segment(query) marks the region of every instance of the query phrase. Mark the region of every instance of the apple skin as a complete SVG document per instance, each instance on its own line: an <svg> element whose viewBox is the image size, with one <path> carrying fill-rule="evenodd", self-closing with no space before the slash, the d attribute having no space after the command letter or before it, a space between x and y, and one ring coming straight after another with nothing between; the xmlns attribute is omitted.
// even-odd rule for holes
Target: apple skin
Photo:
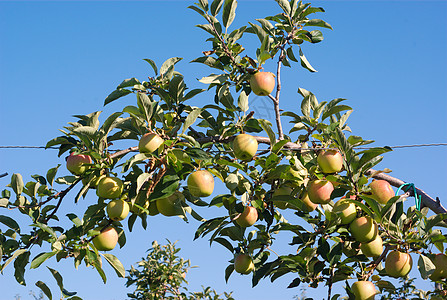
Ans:
<svg viewBox="0 0 447 300"><path fill-rule="evenodd" d="M156 207L158 212L165 216L172 216L179 215L180 202L184 199L183 195L180 191L176 191L171 195L165 198L161 198L156 200Z"/></svg>
<svg viewBox="0 0 447 300"><path fill-rule="evenodd" d="M308 183L307 188L307 193L309 198L313 203L318 204L326 204L330 202L331 200L330 196L334 188L331 182L326 180L313 180Z"/></svg>
<svg viewBox="0 0 447 300"><path fill-rule="evenodd" d="M382 239L379 234L378 236L377 234L376 238L369 242L361 243L360 248L363 254L368 257L377 257L381 255L383 251L383 243Z"/></svg>
<svg viewBox="0 0 447 300"><path fill-rule="evenodd" d="M97 250L102 251L108 251L114 249L118 241L118 234L116 230L112 227L108 227L104 230L92 240L93 243Z"/></svg>
<svg viewBox="0 0 447 300"><path fill-rule="evenodd" d="M84 164L92 164L93 162L90 156L88 155L80 154L74 155L72 152L66 159L66 166L67 168L72 174L76 175L80 175L84 173L90 166Z"/></svg>
<svg viewBox="0 0 447 300"><path fill-rule="evenodd" d="M436 281L447 278L447 257L446 255L442 253L437 253L432 260L433 263L436 267L435 271L431 274L429 278L434 281Z"/></svg>
<svg viewBox="0 0 447 300"><path fill-rule="evenodd" d="M235 220L238 225L242 227L249 227L251 226L257 221L258 217L258 213L256 209L256 208L250 206L246 206L243 211Z"/></svg>
<svg viewBox="0 0 447 300"><path fill-rule="evenodd" d="M353 283L351 287L351 289L355 296L355 300L374 300L377 293L376 289L374 285L371 281L358 281L354 283Z"/></svg>
<svg viewBox="0 0 447 300"><path fill-rule="evenodd" d="M320 168L323 173L337 173L341 171L343 167L343 160L342 156L339 151L338 151L334 149L327 149L329 150L324 150L319 153L317 157L317 162Z"/></svg>
<svg viewBox="0 0 447 300"><path fill-rule="evenodd" d="M110 177L106 176L101 179L98 183L96 191L98 197L109 199L113 199L117 198L122 194L123 190L123 183L119 178L115 177Z"/></svg>
<svg viewBox="0 0 447 300"><path fill-rule="evenodd" d="M245 254L237 254L234 260L234 268L236 272L246 275L252 272L254 268L254 264L252 259L249 255Z"/></svg>
<svg viewBox="0 0 447 300"><path fill-rule="evenodd" d="M338 201L335 204L332 211L340 218L341 222L342 225L350 224L356 217L357 213L355 204L344 200L347 198L343 198ZM350 199L354 199L352 197L356 198L352 195Z"/></svg>
<svg viewBox="0 0 447 300"><path fill-rule="evenodd" d="M154 133L145 133L141 138L139 142L138 148L140 153L152 153L156 150L163 144L163 140L158 134Z"/></svg>
<svg viewBox="0 0 447 300"><path fill-rule="evenodd" d="M250 81L250 86L252 90L256 95L261 96L266 96L270 94L273 90L275 86L275 76L270 72L258 72L251 76Z"/></svg>
<svg viewBox="0 0 447 300"><path fill-rule="evenodd" d="M258 149L258 143L256 139L252 136L248 134L238 134L233 141L233 150L235 157L243 161L251 161L255 155Z"/></svg>
<svg viewBox="0 0 447 300"><path fill-rule="evenodd" d="M125 219L129 213L130 209L129 204L125 201L121 199L117 199L109 202L106 208L107 213L110 219L114 221L121 221Z"/></svg>
<svg viewBox="0 0 447 300"><path fill-rule="evenodd" d="M395 194L391 186L387 181L383 180L373 180L369 185L371 189L373 199L382 204L386 204Z"/></svg>
<svg viewBox="0 0 447 300"><path fill-rule="evenodd" d="M405 277L410 271L412 267L412 259L410 254L396 250L392 250L387 256L385 262L385 270L388 275L396 278L399 277Z"/></svg>
<svg viewBox="0 0 447 300"><path fill-rule="evenodd" d="M307 192L305 192L303 196L300 200L303 204L304 205L302 210L305 212L311 212L315 210L317 208L318 204L312 202L309 198Z"/></svg>
<svg viewBox="0 0 447 300"><path fill-rule="evenodd" d="M355 239L357 241L361 243L365 243L371 241L377 237L378 233L378 228L377 224L373 221L371 217L367 216L364 216L357 218L353 221L350 224L349 229L352 235Z"/></svg>
<svg viewBox="0 0 447 300"><path fill-rule="evenodd" d="M187 185L190 192L193 196L198 197L205 197L209 196L213 193L214 187L214 179L211 173L205 170L200 170L194 172L190 174L187 180Z"/></svg>

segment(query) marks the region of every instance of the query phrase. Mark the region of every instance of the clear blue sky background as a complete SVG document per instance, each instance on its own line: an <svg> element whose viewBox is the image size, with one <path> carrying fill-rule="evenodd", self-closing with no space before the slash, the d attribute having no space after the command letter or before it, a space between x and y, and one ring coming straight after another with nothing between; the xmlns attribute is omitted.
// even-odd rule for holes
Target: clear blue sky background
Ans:
<svg viewBox="0 0 447 300"><path fill-rule="evenodd" d="M198 14L186 8L191 1L71 1L0 1L0 145L45 145L47 141L59 135L59 130L75 115L104 110L102 120L112 112L135 103L135 99L129 96L106 107L102 106L106 96L125 78L136 77L142 80L152 75L150 66L141 59L150 57L160 66L164 60L174 56L185 57L176 69L185 75L188 86L192 88L204 87L196 79L207 75L213 71L189 62L211 47L203 41L209 36L193 25L205 22ZM319 72L311 74L298 66L292 70L284 69L282 103L285 110L299 111L298 86L310 90L321 100L345 97L354 110L349 123L355 134L376 141L376 146L447 142L447 1L314 1L314 5L324 6L326 13L319 16L331 24L335 30L323 30L326 39L318 45L306 45L303 49L308 59ZM234 274L225 285L224 270L232 255L220 245L210 246L206 239L191 241L198 222L185 223L179 219L157 216L150 219L148 230L129 234L127 247L111 252L120 258L127 269L143 256L153 240L179 240L180 254L201 267L188 273L191 290L198 290L201 285L216 287L219 292L234 291L235 299L289 299L300 293L300 289L285 289L293 277L286 276L272 284L266 279L252 290L250 277ZM387 155L380 167L393 169L392 175L417 185L446 204L447 147L399 149ZM82 266L76 271L71 261L58 264L51 260L46 265L58 269L64 277L66 289L78 291L83 299L124 299L130 290L124 287L125 280L117 278L107 265L108 284L104 285L95 271ZM0 173L21 173L27 181L32 174L45 174L47 169L65 161L53 150L0 150ZM34 284L38 279L47 282L57 298L57 288L50 274L44 266L26 273L27 287L21 287L14 281L12 264L0 278L0 299L12 299L19 293L23 299L31 299L28 290L38 291ZM240 1L233 29L253 20L278 13L279 9L274 1ZM252 108L260 117L273 117L263 106L271 104L265 99L252 97ZM272 248L282 254L293 252L294 248L287 246L291 236L284 236ZM73 208L81 216L87 204L96 200L92 194ZM308 288L306 293L320 300L326 295L326 288L322 286L315 291ZM256 38L248 37L245 46L248 55L254 55ZM212 93L194 99L195 106L212 102ZM420 288L431 289L430 282L418 282ZM64 212L68 212L74 204L65 200ZM9 181L9 177L0 179L0 186L4 187ZM341 293L342 282L335 289ZM198 210L206 216L211 214Z"/></svg>

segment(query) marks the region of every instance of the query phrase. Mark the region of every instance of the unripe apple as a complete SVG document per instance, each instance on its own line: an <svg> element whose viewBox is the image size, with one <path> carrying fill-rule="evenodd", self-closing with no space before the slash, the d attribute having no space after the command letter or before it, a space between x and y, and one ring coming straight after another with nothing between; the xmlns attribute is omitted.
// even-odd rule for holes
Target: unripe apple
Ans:
<svg viewBox="0 0 447 300"><path fill-rule="evenodd" d="M376 238L369 242L367 242L361 243L360 248L363 254L368 257L377 257L381 255L383 251L383 244L382 239L379 234L378 236L377 234Z"/></svg>
<svg viewBox="0 0 447 300"><path fill-rule="evenodd" d="M254 264L252 259L249 255L245 254L237 254L234 260L234 267L235 271L241 274L248 274L252 272L254 268Z"/></svg>
<svg viewBox="0 0 447 300"><path fill-rule="evenodd" d="M163 140L158 134L154 133L145 133L141 138L139 142L138 148L140 153L151 153L158 149L163 143Z"/></svg>
<svg viewBox="0 0 447 300"><path fill-rule="evenodd" d="M114 221L120 221L125 219L129 213L130 209L129 204L125 201L121 199L117 199L109 202L106 208L107 213L110 219Z"/></svg>
<svg viewBox="0 0 447 300"><path fill-rule="evenodd" d="M158 212L165 216L173 216L181 214L181 203L184 198L183 194L179 191L176 191L171 195L165 198L161 198L156 200L156 207Z"/></svg>
<svg viewBox="0 0 447 300"><path fill-rule="evenodd" d="M272 195L272 198L279 196L289 196L292 198L291 194L292 194L293 189L289 186L285 185L282 185L282 186L275 190ZM274 200L273 202L276 207L280 209L285 209L289 207L287 201L279 200Z"/></svg>
<svg viewBox="0 0 447 300"><path fill-rule="evenodd" d="M350 224L356 217L357 213L355 204L351 202L344 200L346 198L343 198L338 201L335 204L332 211L340 218L342 224L347 225L345 224Z"/></svg>
<svg viewBox="0 0 447 300"><path fill-rule="evenodd" d="M385 270L388 275L394 277L405 277L410 271L412 267L412 259L410 254L396 250L392 250L387 256L385 262Z"/></svg>
<svg viewBox="0 0 447 300"><path fill-rule="evenodd" d="M371 241L377 237L378 233L378 227L371 217L367 216L363 216L356 219L350 223L350 231L356 241L363 243Z"/></svg>
<svg viewBox="0 0 447 300"><path fill-rule="evenodd" d="M258 72L251 76L250 81L250 86L252 90L256 95L261 96L266 96L270 94L273 90L275 86L275 76L270 72Z"/></svg>
<svg viewBox="0 0 447 300"><path fill-rule="evenodd" d="M118 234L116 230L112 227L107 227L107 228L103 230L100 234L95 237L92 241L97 250L102 251L108 251L114 249L118 241Z"/></svg>
<svg viewBox="0 0 447 300"><path fill-rule="evenodd" d="M331 182L326 180L313 180L308 183L307 188L307 193L311 201L316 204L326 204L330 202L331 198L331 194L334 189L334 188Z"/></svg>
<svg viewBox="0 0 447 300"><path fill-rule="evenodd" d="M431 274L430 279L434 281L436 281L447 278L447 257L444 253L439 253L435 255L435 256L432 260L433 263L436 267L435 271Z"/></svg>
<svg viewBox="0 0 447 300"><path fill-rule="evenodd" d="M351 289L355 296L355 300L374 300L377 293L376 289L374 285L371 281L356 281L351 287Z"/></svg>
<svg viewBox="0 0 447 300"><path fill-rule="evenodd" d="M303 204L303 211L308 212L314 211L317 208L318 204L312 202L309 198L307 192L305 192L303 196L300 200Z"/></svg>
<svg viewBox="0 0 447 300"><path fill-rule="evenodd" d="M110 177L106 176L101 179L98 183L96 191L98 197L109 199L114 199L120 197L120 196L123 191L123 183L119 178L115 177Z"/></svg>
<svg viewBox="0 0 447 300"><path fill-rule="evenodd" d="M239 159L244 161L248 161L252 160L258 149L258 143L255 137L252 136L248 134L238 134L233 141L233 149L235 157Z"/></svg>
<svg viewBox="0 0 447 300"><path fill-rule="evenodd" d="M90 156L88 155L80 154L74 155L72 152L66 159L66 166L69 171L73 174L76 175L80 175L84 173L90 166L87 164L92 164L93 162Z"/></svg>
<svg viewBox="0 0 447 300"><path fill-rule="evenodd" d="M187 180L187 185L190 192L193 196L198 197L206 197L211 195L213 191L214 187L214 179L211 173L205 170L200 170L194 172L190 174Z"/></svg>
<svg viewBox="0 0 447 300"><path fill-rule="evenodd" d="M332 149L327 149L329 150L324 150L319 153L317 157L317 162L320 168L323 173L336 173L341 171L343 167L343 160L342 156L339 151Z"/></svg>
<svg viewBox="0 0 447 300"><path fill-rule="evenodd" d="M371 189L372 194L372 198L373 198L377 201L382 204L386 204L395 194L391 186L387 181L383 180L373 180L369 185Z"/></svg>
<svg viewBox="0 0 447 300"><path fill-rule="evenodd" d="M243 211L235 220L238 225L242 227L249 227L251 226L257 221L258 217L258 213L256 209L256 208L250 206L246 206Z"/></svg>

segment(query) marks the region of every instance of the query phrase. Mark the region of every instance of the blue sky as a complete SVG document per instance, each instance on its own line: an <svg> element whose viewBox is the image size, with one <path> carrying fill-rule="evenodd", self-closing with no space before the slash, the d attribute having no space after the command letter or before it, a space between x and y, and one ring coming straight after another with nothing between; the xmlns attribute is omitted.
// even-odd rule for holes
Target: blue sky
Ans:
<svg viewBox="0 0 447 300"><path fill-rule="evenodd" d="M186 8L192 1L47 1L0 1L0 145L24 145L41 146L59 134L58 130L74 119L72 115L102 110L102 120L109 114L135 102L135 98L127 97L103 108L104 98L125 78L136 77L142 80L152 75L150 66L141 59L151 58L160 66L163 61L174 56L185 57L176 69L185 75L188 86L192 88L204 87L196 79L207 75L213 71L188 62L210 49L206 33L193 26L204 22L198 14ZM376 146L447 142L447 1L314 1L313 5L323 6L327 12L318 16L331 24L335 30L323 30L326 39L320 44L304 46L303 51L318 73L310 73L299 67L284 70L282 100L283 110L299 110L298 86L312 91L320 101L343 97L354 110L349 122L354 134L376 141ZM179 240L180 254L200 267L187 274L193 290L198 290L201 285L212 286L219 291L234 291L235 299L290 299L301 292L285 288L294 277L286 276L272 284L266 279L252 290L250 277L233 275L225 285L224 270L232 255L218 244L210 247L206 239L192 241L197 222L187 224L179 219L156 216L150 220L148 230L128 235L128 243L125 248L113 251L128 268L142 257L153 240ZM380 167L393 169L392 175L415 184L433 196L446 200L447 156L446 147L400 149L387 154ZM50 260L47 265L60 270L68 290L76 290L83 299L124 299L129 290L124 287L125 280L116 278L112 269L105 268L110 282L105 286L95 271L84 267L75 270L71 261L59 265ZM44 174L46 170L65 161L53 150L0 150L0 173L21 173L27 181L32 174ZM13 299L17 293L27 300L29 290L38 291L33 282L40 280L48 283L56 296L57 288L49 272L43 267L27 272L27 287L21 287L12 279L13 269L10 265L0 277L1 299ZM244 25L253 20L278 13L279 9L274 1L240 1L232 28ZM270 104L265 98L251 99L253 111L268 118L271 113L263 107ZM273 247L279 254L294 251L288 244L290 236L284 236ZM248 55L254 55L256 38L247 36L245 46ZM320 300L327 292L323 286L315 291L309 288L306 293ZM208 93L194 100L194 105L206 105L214 95ZM86 204L96 199L91 195L73 209L81 215ZM0 179L0 186L4 187L9 181L9 177ZM431 288L430 282L420 282L420 288ZM67 213L73 204L67 202L63 208Z"/></svg>

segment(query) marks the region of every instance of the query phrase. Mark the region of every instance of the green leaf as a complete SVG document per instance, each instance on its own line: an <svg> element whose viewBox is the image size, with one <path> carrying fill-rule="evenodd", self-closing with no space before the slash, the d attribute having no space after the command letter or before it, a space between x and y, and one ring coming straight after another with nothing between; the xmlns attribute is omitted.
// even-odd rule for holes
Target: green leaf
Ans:
<svg viewBox="0 0 447 300"><path fill-rule="evenodd" d="M141 83L138 79L134 78L129 78L131 79L124 79L122 83L118 85L117 89L121 89L127 87L131 87L137 84L141 84Z"/></svg>
<svg viewBox="0 0 447 300"><path fill-rule="evenodd" d="M124 113L122 112L116 112L112 114L106 119L101 127L101 131L106 135L112 130L120 123L116 122L116 119Z"/></svg>
<svg viewBox="0 0 447 300"><path fill-rule="evenodd" d="M137 97L138 106L141 107L145 115L146 120L149 124L153 117L154 111L155 111L157 106L157 102L151 100L148 95L147 95L143 93L139 93L138 92Z"/></svg>
<svg viewBox="0 0 447 300"><path fill-rule="evenodd" d="M26 249L17 249L13 254L3 265L2 267L1 265L0 271L3 272L6 267L10 263L18 256L26 252L28 250Z"/></svg>
<svg viewBox="0 0 447 300"><path fill-rule="evenodd" d="M169 69L175 65L177 63L183 59L180 57L172 57L164 62L160 68L160 74L163 75L167 73Z"/></svg>
<svg viewBox="0 0 447 300"><path fill-rule="evenodd" d="M245 112L249 109L249 105L248 96L245 91L246 90L242 90L238 98L238 107L244 112Z"/></svg>
<svg viewBox="0 0 447 300"><path fill-rule="evenodd" d="M20 228L17 222L13 219L7 216L0 215L0 223L2 223L13 230L18 233L20 233Z"/></svg>
<svg viewBox="0 0 447 300"><path fill-rule="evenodd" d="M224 27L227 28L230 26L233 21L235 17L235 12L237 5L237 1L235 0L225 0L224 7L223 5L223 10L222 19Z"/></svg>
<svg viewBox="0 0 447 300"><path fill-rule="evenodd" d="M35 226L48 233L56 239L57 239L57 236L55 232L52 228L45 224L41 223L37 223L30 226Z"/></svg>
<svg viewBox="0 0 447 300"><path fill-rule="evenodd" d="M425 230L427 232L432 228L435 226L439 226L440 223L447 219L447 213L443 213L435 215L434 215L427 218L427 222Z"/></svg>
<svg viewBox="0 0 447 300"><path fill-rule="evenodd" d="M289 15L291 14L291 8L289 2L286 0L275 0L286 14Z"/></svg>
<svg viewBox="0 0 447 300"><path fill-rule="evenodd" d="M52 185L53 187L54 179L55 177L59 167L62 165L58 164L56 167L52 168L47 171L46 178L51 187Z"/></svg>
<svg viewBox="0 0 447 300"><path fill-rule="evenodd" d="M125 276L125 269L123 265L118 259L117 257L111 254L105 253L101 253L102 255L106 260L113 268L118 276L124 278Z"/></svg>
<svg viewBox="0 0 447 300"><path fill-rule="evenodd" d="M224 0L214 0L211 5L210 10L211 14L214 16L216 16L219 12L224 2Z"/></svg>
<svg viewBox="0 0 447 300"><path fill-rule="evenodd" d="M333 29L331 25L328 23L320 19L312 19L307 22L306 23L304 26L315 26L320 27L327 28L332 30Z"/></svg>
<svg viewBox="0 0 447 300"><path fill-rule="evenodd" d="M301 61L301 66L303 67L311 72L317 72L311 65L308 61L306 57L304 55L300 47L299 54Z"/></svg>
<svg viewBox="0 0 447 300"><path fill-rule="evenodd" d="M17 282L22 285L26 285L24 276L25 270L25 268L29 261L30 253L31 252L27 251L18 256L14 262L14 266L15 270L14 275L15 277Z"/></svg>
<svg viewBox="0 0 447 300"><path fill-rule="evenodd" d="M82 219L81 221L75 214L70 213L66 215L75 225L77 227L79 227L83 225Z"/></svg>
<svg viewBox="0 0 447 300"><path fill-rule="evenodd" d="M301 111L305 117L310 117L311 106L310 99L312 95L311 93L310 95L309 95L305 97L304 98L301 103Z"/></svg>
<svg viewBox="0 0 447 300"><path fill-rule="evenodd" d="M298 61L293 52L293 51L292 47L288 48L286 51L287 55L289 58L291 60L295 62L299 62Z"/></svg>
<svg viewBox="0 0 447 300"><path fill-rule="evenodd" d="M149 59L142 59L147 62L148 62L153 69L155 73L155 75L158 75L158 70L156 64L153 60Z"/></svg>
<svg viewBox="0 0 447 300"><path fill-rule="evenodd" d="M433 263L429 258L422 254L419 255L418 264L418 268L422 278L425 280L428 279L431 274L435 271L436 267Z"/></svg>
<svg viewBox="0 0 447 300"><path fill-rule="evenodd" d="M51 272L51 273L55 279L61 291L65 290L64 289L63 284L63 279L59 272L49 267L46 268Z"/></svg>
<svg viewBox="0 0 447 300"><path fill-rule="evenodd" d="M104 102L104 106L118 99L131 93L131 91L126 89L117 89L107 96Z"/></svg>
<svg viewBox="0 0 447 300"><path fill-rule="evenodd" d="M185 120L184 124L183 125L182 134L185 133L188 128L196 121L197 117L201 114L202 110L201 108L194 107L189 113Z"/></svg>
<svg viewBox="0 0 447 300"><path fill-rule="evenodd" d="M322 118L322 120L324 120L330 116L345 110L348 111L353 109L349 106L345 105L337 105L339 106L335 106L329 109L324 111Z"/></svg>
<svg viewBox="0 0 447 300"><path fill-rule="evenodd" d="M272 125L268 120L262 119L260 119L258 120L261 126L266 132L270 140L271 147L273 147L274 146L276 142L276 138L275 134L272 129Z"/></svg>
<svg viewBox="0 0 447 300"><path fill-rule="evenodd" d="M35 284L46 296L50 300L52 300L52 295L51 291L45 283L41 281L37 281Z"/></svg>
<svg viewBox="0 0 447 300"><path fill-rule="evenodd" d="M24 186L24 181L23 183L22 175L18 173L16 173L11 176L11 186L17 196L20 196L22 194Z"/></svg>
<svg viewBox="0 0 447 300"><path fill-rule="evenodd" d="M204 11L208 11L208 0L199 0L199 3L201 7L202 7Z"/></svg>
<svg viewBox="0 0 447 300"><path fill-rule="evenodd" d="M223 238L219 237L218 237L213 240L216 242L217 242L225 247L231 252L233 252L234 249L233 248L232 244L227 240Z"/></svg>
<svg viewBox="0 0 447 300"><path fill-rule="evenodd" d="M30 268L33 269L37 268L44 262L48 259L57 254L57 251L52 251L54 252L44 252L37 255L32 261L30 265Z"/></svg>

